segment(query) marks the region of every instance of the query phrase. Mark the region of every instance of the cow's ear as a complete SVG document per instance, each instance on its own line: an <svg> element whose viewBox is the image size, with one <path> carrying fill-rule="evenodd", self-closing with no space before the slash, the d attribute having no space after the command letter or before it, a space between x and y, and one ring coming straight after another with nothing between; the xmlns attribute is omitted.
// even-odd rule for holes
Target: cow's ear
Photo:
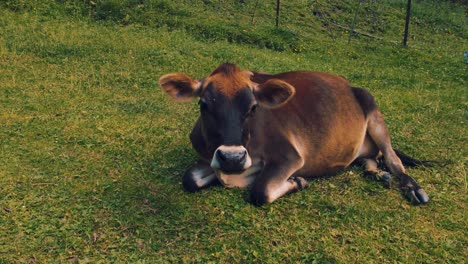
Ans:
<svg viewBox="0 0 468 264"><path fill-rule="evenodd" d="M295 88L287 82L277 79L271 79L255 87L253 91L257 101L263 106L269 108L274 108L279 107L283 105L287 102L294 96L295 92Z"/></svg>
<svg viewBox="0 0 468 264"><path fill-rule="evenodd" d="M187 75L183 73L170 73L172 74L167 74L159 78L159 83L163 90L168 94L175 100L180 102L181 101L187 101L198 95L201 86L201 82L197 80L194 80Z"/></svg>

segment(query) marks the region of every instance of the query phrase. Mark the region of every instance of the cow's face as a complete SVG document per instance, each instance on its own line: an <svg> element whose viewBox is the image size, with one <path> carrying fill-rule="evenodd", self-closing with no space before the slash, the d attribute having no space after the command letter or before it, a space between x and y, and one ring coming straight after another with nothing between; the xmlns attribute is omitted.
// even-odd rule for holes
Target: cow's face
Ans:
<svg viewBox="0 0 468 264"><path fill-rule="evenodd" d="M211 167L215 169L219 169L226 173L238 173L250 167L252 164L251 158L247 150L250 135L249 122L255 113L257 102L253 94L251 84L247 77L245 83L240 83L235 92L228 92L226 88L234 89L232 83L228 83L223 73L218 73L205 79L204 86L199 101L202 132L208 145L215 149L211 163Z"/></svg>
<svg viewBox="0 0 468 264"><path fill-rule="evenodd" d="M199 96L200 118L203 137L213 153L211 167L216 170L220 170L225 173L239 173L252 166L252 160L247 150L249 142L251 126L257 107L272 108L278 107L286 103L293 95L295 91L293 87L286 82L276 79L272 79L262 84L253 83L250 79L252 72L242 71L233 64L223 64L214 71L206 78L200 81L194 80L182 73L177 73L165 75L160 78L160 84L164 90L176 100L181 101Z"/></svg>

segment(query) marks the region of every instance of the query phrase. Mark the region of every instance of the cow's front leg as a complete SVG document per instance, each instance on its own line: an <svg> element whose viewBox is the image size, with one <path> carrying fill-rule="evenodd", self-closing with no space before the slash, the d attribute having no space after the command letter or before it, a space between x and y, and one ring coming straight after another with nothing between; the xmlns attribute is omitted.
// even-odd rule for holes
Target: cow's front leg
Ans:
<svg viewBox="0 0 468 264"><path fill-rule="evenodd" d="M277 199L287 194L302 190L308 187L308 183L304 178L291 176L304 165L302 159L296 159L281 163L271 162L266 164L261 174L256 178L251 191L251 202L258 206L271 203Z"/></svg>
<svg viewBox="0 0 468 264"><path fill-rule="evenodd" d="M188 169L185 173L183 177L183 185L185 189L190 192L195 192L201 189L212 185L218 183L215 173L208 163L202 161L198 161L197 163Z"/></svg>

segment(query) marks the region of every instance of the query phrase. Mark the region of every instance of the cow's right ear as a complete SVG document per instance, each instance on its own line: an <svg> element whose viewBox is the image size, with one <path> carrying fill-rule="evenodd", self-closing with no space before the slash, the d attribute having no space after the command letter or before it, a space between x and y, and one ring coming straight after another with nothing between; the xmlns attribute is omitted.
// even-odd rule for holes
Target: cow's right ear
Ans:
<svg viewBox="0 0 468 264"><path fill-rule="evenodd" d="M288 102L295 94L295 88L290 84L284 81L277 79L269 79L269 80L255 87L253 91L255 97L258 102L263 106L267 108L276 108L281 106Z"/></svg>
<svg viewBox="0 0 468 264"><path fill-rule="evenodd" d="M170 73L172 74L167 74L159 78L159 83L163 90L168 94L175 100L180 102L187 101L191 99L199 93L201 86L201 82L197 80L194 80L187 75L183 73Z"/></svg>

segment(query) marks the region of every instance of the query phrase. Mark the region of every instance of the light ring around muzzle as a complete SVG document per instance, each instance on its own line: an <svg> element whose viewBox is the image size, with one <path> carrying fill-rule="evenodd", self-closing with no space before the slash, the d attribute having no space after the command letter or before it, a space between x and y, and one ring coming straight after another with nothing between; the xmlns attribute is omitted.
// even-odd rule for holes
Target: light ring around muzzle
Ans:
<svg viewBox="0 0 468 264"><path fill-rule="evenodd" d="M252 166L252 160L246 148L242 145L232 146L221 145L221 146L217 148L213 155L213 157L210 165L213 169L217 170L228 171L242 171L247 169Z"/></svg>

